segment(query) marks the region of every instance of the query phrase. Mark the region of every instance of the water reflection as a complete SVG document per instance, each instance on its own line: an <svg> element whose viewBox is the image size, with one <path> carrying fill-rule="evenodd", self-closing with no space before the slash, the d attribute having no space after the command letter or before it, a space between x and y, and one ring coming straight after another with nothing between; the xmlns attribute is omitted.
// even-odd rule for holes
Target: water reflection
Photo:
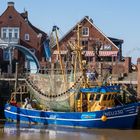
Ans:
<svg viewBox="0 0 140 140"><path fill-rule="evenodd" d="M93 140L91 139L100 140L125 140L123 139L132 140L139 140L140 138L140 130L121 130L103 129L82 129L72 128L68 128L53 126L35 125L23 124L9 123L7 122L3 125L1 125L0 134L0 136L1 140L8 140L6 139L15 140L34 140L32 139L39 140L70 140L74 139L81 140Z"/></svg>

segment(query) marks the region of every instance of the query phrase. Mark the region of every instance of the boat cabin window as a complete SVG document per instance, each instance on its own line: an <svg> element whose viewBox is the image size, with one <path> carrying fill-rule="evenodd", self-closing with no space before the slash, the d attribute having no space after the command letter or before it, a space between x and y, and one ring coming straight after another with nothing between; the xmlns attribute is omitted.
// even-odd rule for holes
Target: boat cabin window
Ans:
<svg viewBox="0 0 140 140"><path fill-rule="evenodd" d="M111 100L112 99L113 100L115 96L113 93Z"/></svg>
<svg viewBox="0 0 140 140"><path fill-rule="evenodd" d="M101 94L97 94L95 99L96 101L100 100Z"/></svg>
<svg viewBox="0 0 140 140"><path fill-rule="evenodd" d="M104 101L107 100L107 95L104 95L103 99Z"/></svg>
<svg viewBox="0 0 140 140"><path fill-rule="evenodd" d="M78 93L77 98L76 96L76 100L80 100L81 93Z"/></svg>
<svg viewBox="0 0 140 140"><path fill-rule="evenodd" d="M110 100L112 96L110 93L108 96L108 100Z"/></svg>
<svg viewBox="0 0 140 140"><path fill-rule="evenodd" d="M89 100L93 101L95 96L94 94L91 94Z"/></svg>
<svg viewBox="0 0 140 140"><path fill-rule="evenodd" d="M88 94L84 93L82 95L82 100L87 100L87 95Z"/></svg>

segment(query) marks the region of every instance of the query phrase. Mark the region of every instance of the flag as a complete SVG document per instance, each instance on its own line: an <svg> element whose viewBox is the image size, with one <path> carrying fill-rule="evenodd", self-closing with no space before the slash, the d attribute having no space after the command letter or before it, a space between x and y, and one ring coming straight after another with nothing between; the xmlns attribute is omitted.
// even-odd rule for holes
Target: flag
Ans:
<svg viewBox="0 0 140 140"><path fill-rule="evenodd" d="M46 39L43 44L44 45L44 49L46 60L49 60L47 61L51 62L51 52L49 42L51 40L47 39Z"/></svg>

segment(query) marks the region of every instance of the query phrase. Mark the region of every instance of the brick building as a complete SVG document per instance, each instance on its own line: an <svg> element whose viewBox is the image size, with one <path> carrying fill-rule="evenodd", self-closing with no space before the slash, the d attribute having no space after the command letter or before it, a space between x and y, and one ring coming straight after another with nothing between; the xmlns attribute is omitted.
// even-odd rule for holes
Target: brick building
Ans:
<svg viewBox="0 0 140 140"><path fill-rule="evenodd" d="M0 44L5 43L14 44L18 44L23 46L27 48L32 52L34 53L38 60L41 65L41 67L46 66L46 63L44 58L43 49L42 45L47 36L47 34L39 29L33 25L31 23L28 18L28 13L29 12L25 11L22 13L17 12L14 6L14 2L8 2L8 4L7 8L0 17ZM28 60L24 57L26 56L17 49L15 47L12 51L11 56L12 54L12 68L14 72L15 66L14 68L15 62L19 62L20 67L21 71L25 68L29 68L27 66L27 62ZM0 68L1 68L3 72L8 72L9 60L9 50L2 48L2 45L0 48Z"/></svg>
<svg viewBox="0 0 140 140"><path fill-rule="evenodd" d="M113 74L117 74L128 73L131 71L131 58L126 58L122 57L122 48L123 40L114 38L108 37L98 28L96 26L93 22L93 20L86 16L67 33L65 35L60 41L61 55L66 67L66 62L71 61L71 56L70 58L68 46L69 43L75 45L77 41L77 35L75 31L79 23L81 25L80 32L80 46L82 49L84 55L84 59L87 59L88 65L97 68L100 62L103 64L103 68L111 68ZM1 44L4 43L10 44L13 43L21 45L27 48L34 53L38 60L42 68L49 67L45 59L43 44L47 36L47 34L31 24L28 18L28 14L27 10L22 13L17 12L14 6L14 2L8 2L7 8L4 12L0 17L0 43ZM27 64L28 62L24 54L18 50L19 49L14 48L11 54L12 58L12 68L14 72L15 66L15 62L19 61L20 68L22 72L24 68L28 68ZM0 46L0 68L4 72L8 72L9 64L10 64L9 57L9 50L3 48ZM58 53L55 46L53 49L53 62L55 63L58 57Z"/></svg>
<svg viewBox="0 0 140 140"><path fill-rule="evenodd" d="M86 16L80 21L69 31L65 34L59 42L61 51L61 55L63 60L65 64L69 61L68 48L69 44L75 45L77 42L77 35L76 31L79 24L80 26L80 46L83 52L84 56L84 57L87 61L89 66L96 68L98 67L99 63L102 63L103 69L110 68L112 69L112 73L115 74L124 74L124 73L128 74L131 70L131 59L129 58L124 58L122 55L122 48L123 40L110 37L108 37L94 24L93 20ZM58 52L55 45L55 47L52 49L54 50L53 54L55 59L58 58Z"/></svg>

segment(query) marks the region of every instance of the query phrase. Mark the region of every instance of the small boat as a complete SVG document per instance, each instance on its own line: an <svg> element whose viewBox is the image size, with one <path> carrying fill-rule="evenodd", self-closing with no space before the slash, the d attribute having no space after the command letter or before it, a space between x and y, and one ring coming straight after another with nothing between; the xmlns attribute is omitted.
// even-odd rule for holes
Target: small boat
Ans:
<svg viewBox="0 0 140 140"><path fill-rule="evenodd" d="M103 87L85 88L81 88L78 96L76 100L75 111L76 112L64 112L48 111L33 109L29 109L21 107L7 103L5 106L5 111L4 109L6 119L21 123L25 122L28 123L36 123L48 125L56 125L61 126L76 127L97 128L116 128L120 129L133 128L134 125L138 114L138 108L140 104L139 102L130 103L126 104L116 104L115 102L117 94L118 94L119 86L101 86ZM83 96L87 94L87 97ZM82 103L81 101L80 103L81 99L82 97Z"/></svg>

